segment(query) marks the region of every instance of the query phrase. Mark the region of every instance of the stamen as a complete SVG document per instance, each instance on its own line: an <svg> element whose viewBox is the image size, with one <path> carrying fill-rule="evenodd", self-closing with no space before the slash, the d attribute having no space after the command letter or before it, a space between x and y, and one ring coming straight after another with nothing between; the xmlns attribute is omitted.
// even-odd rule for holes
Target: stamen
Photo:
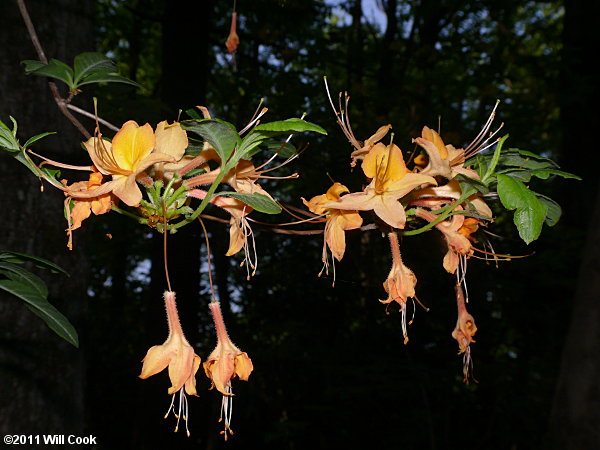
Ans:
<svg viewBox="0 0 600 450"><path fill-rule="evenodd" d="M183 386L179 391L179 400L177 409L177 413L175 410L174 404L176 393L172 394L172 399L168 410L164 417L166 419L172 411L174 416L177 420L174 432L178 432L180 420L182 417L185 424L186 431L187 437L190 437L190 433L188 425L188 416L189 414L187 397L185 395Z"/></svg>
<svg viewBox="0 0 600 450"><path fill-rule="evenodd" d="M231 385L232 384L228 383L226 389L227 395L223 395L222 400L219 422L222 422L224 417L224 430L219 433L224 435L224 440L227 441L229 432L230 436L234 434L231 428L232 411L233 401L233 395Z"/></svg>

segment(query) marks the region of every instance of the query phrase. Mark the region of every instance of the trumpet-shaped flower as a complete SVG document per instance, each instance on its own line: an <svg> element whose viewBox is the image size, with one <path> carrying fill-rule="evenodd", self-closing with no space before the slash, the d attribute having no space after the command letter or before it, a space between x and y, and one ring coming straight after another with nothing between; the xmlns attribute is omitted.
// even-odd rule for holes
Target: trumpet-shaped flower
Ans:
<svg viewBox="0 0 600 450"><path fill-rule="evenodd" d="M467 384L469 378L472 374L472 362L470 348L470 344L476 341L473 338L477 330L473 316L467 312L465 302L464 294L461 286L458 283L455 287L457 300L458 316L456 327L452 333L452 337L458 342L459 348L458 354L463 354L463 370L464 380Z"/></svg>
<svg viewBox="0 0 600 450"><path fill-rule="evenodd" d="M392 227L402 229L406 221L405 209L399 200L407 195L414 189L424 184L436 184L435 178L426 175L408 172L400 148L394 144L386 145L378 142L365 157L362 164L362 168L366 176L372 179L371 183L365 188L363 192L347 194L338 200L325 203L323 207L332 209L365 211L373 210L377 216Z"/></svg>
<svg viewBox="0 0 600 450"><path fill-rule="evenodd" d="M167 416L173 407L176 392L180 392L179 410L177 414L177 425L174 431L177 431L180 417L185 418L187 431L187 418L188 414L187 401L185 394L197 396L195 375L199 368L201 360L185 337L180 323L176 305L174 292L166 291L164 295L169 331L167 339L163 344L151 347L143 360L143 365L140 378L145 379L160 372L168 367L168 371L171 384L168 393L174 395Z"/></svg>
<svg viewBox="0 0 600 450"><path fill-rule="evenodd" d="M399 304L402 315L402 327L404 338L404 343L408 343L407 328L407 299L415 297L415 288L417 279L413 272L404 264L401 256L399 242L396 233L388 233L389 237L393 261L392 267L387 279L383 284L385 290L388 294L388 299L379 301L387 305L394 301Z"/></svg>
<svg viewBox="0 0 600 450"><path fill-rule="evenodd" d="M339 262L343 257L346 245L345 240L345 231L359 228L362 224L362 218L356 211L340 210L322 206L328 202L340 200L342 194L349 192L348 188L337 181L328 190L325 194L319 195L314 197L309 201L302 199L311 212L318 215L327 214L327 218L324 233L323 262L327 262L327 246L335 257Z"/></svg>
<svg viewBox="0 0 600 450"><path fill-rule="evenodd" d="M112 176L112 180L93 190L86 193L68 192L70 196L81 198L96 197L106 193L111 192L129 206L137 206L142 198L142 194L137 184L136 178L152 165L161 162L175 162L174 156L156 150L156 136L148 123L141 127L134 121L127 121L113 138L112 143L105 141L99 136L91 138L84 144L89 153L92 160L101 174Z"/></svg>
<svg viewBox="0 0 600 450"><path fill-rule="evenodd" d="M243 352L233 344L228 335L223 318L219 302L211 302L210 306L217 334L217 346L204 364L205 373L211 379L213 387L223 394L221 414L221 419L225 420L225 428L223 433L226 440L229 432L232 435L231 426L232 389L231 380L237 376L242 380L247 381L253 369L253 364L247 353Z"/></svg>

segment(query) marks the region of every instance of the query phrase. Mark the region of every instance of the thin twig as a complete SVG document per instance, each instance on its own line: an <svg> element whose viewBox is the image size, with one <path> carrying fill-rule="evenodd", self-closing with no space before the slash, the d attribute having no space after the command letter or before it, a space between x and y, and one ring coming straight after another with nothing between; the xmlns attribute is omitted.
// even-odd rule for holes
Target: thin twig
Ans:
<svg viewBox="0 0 600 450"><path fill-rule="evenodd" d="M24 21L31 40L41 62L48 65L48 60L44 52L26 7L24 0L16 0L22 17ZM86 139L90 139L91 135L85 128L67 109L68 101L63 98L60 94L57 86L55 82L49 80L48 84L59 109L80 132L84 135Z"/></svg>
<svg viewBox="0 0 600 450"><path fill-rule="evenodd" d="M95 115L80 108L71 104L67 104L66 107L80 114L89 118L96 119ZM111 123L105 120L98 117L98 122L101 123L108 128L114 131L119 131L119 128Z"/></svg>

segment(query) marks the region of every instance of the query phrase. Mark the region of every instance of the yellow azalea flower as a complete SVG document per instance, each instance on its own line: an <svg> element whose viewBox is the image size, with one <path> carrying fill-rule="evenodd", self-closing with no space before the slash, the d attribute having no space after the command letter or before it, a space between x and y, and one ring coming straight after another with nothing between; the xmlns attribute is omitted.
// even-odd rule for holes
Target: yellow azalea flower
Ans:
<svg viewBox="0 0 600 450"><path fill-rule="evenodd" d="M155 132L156 143L154 152L163 153L172 157L175 162L158 163L155 167L155 171L159 171L166 172L168 180L172 174L182 168L191 161L194 157L185 155L185 151L189 144L186 131L182 129L178 122L170 124L166 121L161 121L157 126Z"/></svg>
<svg viewBox="0 0 600 450"><path fill-rule="evenodd" d="M436 184L435 178L426 175L408 172L400 148L394 144L387 146L378 142L365 157L362 164L362 168L366 176L372 179L371 183L365 188L363 192L347 194L336 201L331 201L324 204L324 208L365 211L371 210L391 227L403 229L406 221L406 216L403 205L398 201L419 186L425 184Z"/></svg>
<svg viewBox="0 0 600 450"><path fill-rule="evenodd" d="M458 317L456 326L451 336L458 342L459 348L458 354L463 354L463 370L464 380L467 384L469 377L472 373L472 361L470 351L470 344L476 341L473 338L477 330L473 316L467 312L465 303L464 294L461 286L458 283L455 287L457 299Z"/></svg>
<svg viewBox="0 0 600 450"><path fill-rule="evenodd" d="M171 162L176 161L174 157L161 151L156 151L156 136L148 123L141 127L134 121L127 121L113 138L112 143L102 140L100 136L91 138L84 144L94 164L102 174L112 176L112 180L86 194L78 193L72 197L87 198L111 192L129 206L137 206L142 198L142 194L137 184L136 178L152 165L161 162Z"/></svg>
<svg viewBox="0 0 600 450"><path fill-rule="evenodd" d="M396 233L388 233L392 252L393 262L392 267L387 279L383 284L385 290L388 294L387 300L380 300L380 303L389 304L394 301L399 304L402 315L402 327L405 345L408 341L407 330L407 299L416 297L415 290L417 279L413 272L404 264L401 257L399 241Z"/></svg>
<svg viewBox="0 0 600 450"><path fill-rule="evenodd" d="M143 360L143 365L140 378L145 379L160 372L168 367L168 371L171 385L167 392L174 395L167 416L173 407L176 392L180 393L179 409L177 414L177 425L174 431L178 431L179 417L183 417L186 422L186 428L188 436L187 423L188 412L185 394L197 396L195 375L199 368L201 360L185 337L180 323L175 300L175 292L167 291L164 295L169 331L167 339L163 344L151 347Z"/></svg>
<svg viewBox="0 0 600 450"><path fill-rule="evenodd" d="M209 305L212 313L217 335L217 346L204 364L205 373L211 379L213 387L223 394L221 413L221 418L225 420L224 424L225 428L222 433L227 440L227 433L233 434L231 428L232 389L231 380L237 376L242 380L247 381L253 369L253 364L247 353L243 352L233 344L228 335L223 318L219 302L211 302Z"/></svg>
<svg viewBox="0 0 600 450"><path fill-rule="evenodd" d="M355 211L341 210L323 207L323 205L331 201L336 201L340 199L342 194L349 192L348 188L337 181L328 190L325 194L313 197L310 201L302 200L312 213L320 215L327 214L327 218L324 233L323 262L327 261L327 248L328 246L334 257L340 262L343 257L346 245L345 240L345 231L359 228L362 224L362 217Z"/></svg>

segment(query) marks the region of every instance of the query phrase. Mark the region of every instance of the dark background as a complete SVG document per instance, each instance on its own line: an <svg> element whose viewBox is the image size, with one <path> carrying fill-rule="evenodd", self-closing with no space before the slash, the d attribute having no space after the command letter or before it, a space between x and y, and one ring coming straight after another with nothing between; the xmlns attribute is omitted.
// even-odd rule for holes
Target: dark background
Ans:
<svg viewBox="0 0 600 450"><path fill-rule="evenodd" d="M349 148L327 103L321 76L327 75L333 92L346 89L352 94L351 117L355 133L362 141L383 124L393 123L396 143L408 153L423 124L437 129L439 116L445 142L465 146L478 132L496 99L501 100L497 121L504 121L509 145L550 156L585 181L557 179L531 185L563 205L564 218L529 247L520 242L509 217L500 215L494 224L496 251L534 255L495 267L473 259L469 265L470 310L480 328L472 348L477 382L464 386L456 343L450 336L456 320L452 278L442 270L443 242L434 232L402 241L404 261L418 276L417 294L431 311L417 310L408 345L403 345L399 313L378 303L391 261L387 242L378 232L348 233L348 248L333 289L330 277L319 278L322 236L289 236L258 230L259 273L248 283L238 257L226 258L228 234L222 223L208 223L217 288L233 341L251 356L256 368L248 383L235 381L231 448L346 448L471 449L599 448L600 403L598 245L597 167L598 81L592 62L597 49L592 37L599 3L582 1L416 1L382 0L377 20L368 12L375 2L355 0L341 3L298 0L237 2L240 43L235 70L224 48L232 6L231 2L140 0L28 0L27 5L47 55L70 63L79 52L98 50L117 60L122 74L145 85L141 91L119 84L86 89L74 102L91 111L93 95L99 97L100 116L118 125L131 118L141 123L177 119L178 110L206 104L215 116L243 127L263 96L269 109L266 121L300 116L303 112L330 132L327 137L303 135L293 142L310 146L287 172L300 172L300 180L265 183L277 199L296 205L329 187L328 175L355 190L361 187L360 171L349 172ZM139 381L140 361L149 347L163 342L167 332L161 293L165 289L160 236L116 214L91 218L75 234L75 252L67 251L61 193L48 189L40 195L38 180L6 156L0 157L3 248L31 253L55 261L72 274L69 278L43 274L51 292L51 301L73 321L81 337L79 351L62 342L16 299L0 294L0 429L3 434L69 434L97 436L98 448L223 448L217 421L221 400L201 371L197 374L200 397L190 399L190 438L172 432L174 418L162 419L170 401L167 373ZM37 58L14 0L0 2L0 120L18 119L21 141L46 130L60 133L35 145L37 151L66 162L84 162L78 132L58 111L44 79L25 76L20 61ZM200 226L191 225L170 240L170 267L185 332L204 361L216 343L210 322L205 246ZM94 123L81 119L91 132Z"/></svg>

